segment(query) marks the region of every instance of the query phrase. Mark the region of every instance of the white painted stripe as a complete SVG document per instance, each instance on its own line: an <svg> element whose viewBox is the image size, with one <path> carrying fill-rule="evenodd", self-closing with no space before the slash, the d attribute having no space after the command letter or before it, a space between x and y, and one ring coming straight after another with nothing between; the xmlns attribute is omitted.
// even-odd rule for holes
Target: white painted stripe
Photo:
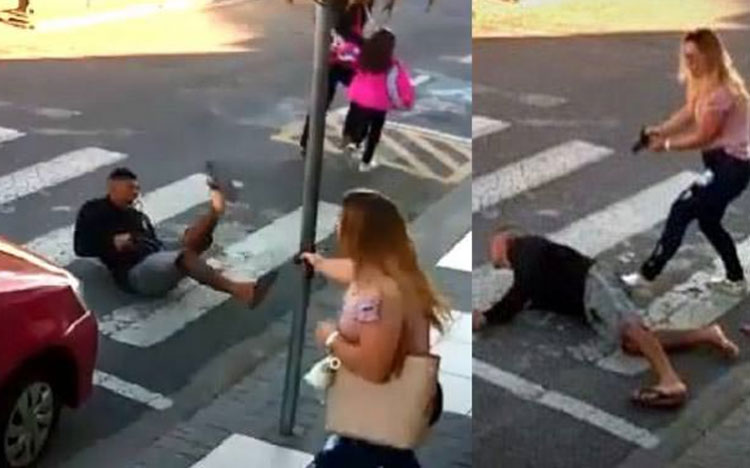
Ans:
<svg viewBox="0 0 750 468"><path fill-rule="evenodd" d="M420 74L412 79L412 82L413 86L417 87L429 81L430 80L430 76L425 74Z"/></svg>
<svg viewBox="0 0 750 468"><path fill-rule="evenodd" d="M153 223L157 224L165 220L178 215L208 201L208 192L205 175L201 174L193 174L193 175L150 192L143 197L143 206ZM73 262L76 258L73 247L73 241L74 225L72 224L55 230L36 238L25 244L26 248L53 261L59 265L66 266Z"/></svg>
<svg viewBox="0 0 750 468"><path fill-rule="evenodd" d="M441 60L446 61L455 62L463 64L472 64L472 54L467 54L469 55L461 56L441 56Z"/></svg>
<svg viewBox="0 0 750 468"><path fill-rule="evenodd" d="M697 271L688 279L654 301L648 309L646 320L651 324L666 328L677 329L689 329L706 326L719 318L726 312L746 298L722 294L711 290L707 284L712 277L723 277L725 273L721 261L717 257L709 271ZM737 247L737 253L744 270L750 269L750 238L746 238Z"/></svg>
<svg viewBox="0 0 750 468"><path fill-rule="evenodd" d="M393 121L388 121L384 124L386 129L400 130L417 133L421 135L434 138L440 140L447 140L456 144L470 146L472 142L471 139L453 134L419 126ZM348 107L344 106L328 112L327 124L332 126L335 132L340 132L343 127L344 120L348 111ZM295 122L295 134L301 133L303 122Z"/></svg>
<svg viewBox="0 0 750 468"><path fill-rule="evenodd" d="M8 128L0 127L0 144L12 141L21 137L25 136L25 133L19 131L14 129Z"/></svg>
<svg viewBox="0 0 750 468"><path fill-rule="evenodd" d="M452 269L469 272L472 272L472 233L470 230L459 242L455 244L449 252L445 256L441 258L437 265L439 267Z"/></svg>
<svg viewBox="0 0 750 468"><path fill-rule="evenodd" d="M452 321L447 325L444 335L439 334L436 329L431 330L431 351L441 357L439 380L443 388L444 400L443 405L446 412L464 415L469 415L472 409L472 343L471 314L458 311L451 311Z"/></svg>
<svg viewBox="0 0 750 468"><path fill-rule="evenodd" d="M649 431L634 425L619 417L608 413L585 402L558 392L550 390L516 375L494 367L478 359L473 359L473 375L480 378L489 383L506 390L521 399L545 406L568 415L583 422L590 424L621 439L647 449L655 448L659 443L658 437Z"/></svg>
<svg viewBox="0 0 750 468"><path fill-rule="evenodd" d="M138 347L152 346L168 338L228 299L226 294L203 287L192 282L165 298L143 302L118 309L99 320L100 331L114 340ZM224 249L224 254L219 260L226 268L225 274L231 277L256 278L284 264L298 252L298 241L299 229L303 209L299 208ZM340 210L338 206L322 202L319 206L316 242L323 240L334 232Z"/></svg>
<svg viewBox="0 0 750 468"><path fill-rule="evenodd" d="M416 146L417 146L424 152L436 159L450 170L455 171L462 165L457 162L445 151L437 147L429 140L418 134L419 133L409 132L402 135Z"/></svg>
<svg viewBox="0 0 750 468"><path fill-rule="evenodd" d="M490 118L484 116L474 115L472 118L472 139L476 139L482 137L505 130L510 127L510 123L500 120Z"/></svg>
<svg viewBox="0 0 750 468"><path fill-rule="evenodd" d="M384 133L381 138L382 142L396 153L414 169L417 174L425 176L433 176L434 172L415 154L410 151L394 139Z"/></svg>
<svg viewBox="0 0 750 468"><path fill-rule="evenodd" d="M470 147L472 142L469 138L462 137L457 135L428 128L392 121L388 121L385 125L386 128L397 130L413 131L413 132L440 140L448 140L456 144Z"/></svg>
<svg viewBox="0 0 750 468"><path fill-rule="evenodd" d="M95 369L93 377L94 384L129 399L134 400L158 410L164 410L171 407L173 404L172 400L158 393L146 389L136 384L125 381L115 376Z"/></svg>
<svg viewBox="0 0 750 468"><path fill-rule="evenodd" d="M311 454L279 446L241 434L233 434L227 438L204 458L191 467L196 468L270 467L277 468L306 468L314 458Z"/></svg>
<svg viewBox="0 0 750 468"><path fill-rule="evenodd" d="M614 153L611 149L581 141L575 140L548 149L531 157L475 179L472 186L472 212L475 213L506 199L514 197L524 192L538 187L558 178L565 176L588 165L599 161Z"/></svg>
<svg viewBox="0 0 750 468"><path fill-rule="evenodd" d="M686 171L671 177L607 208L578 220L549 237L553 241L570 246L587 255L594 256L611 248L630 237L654 227L665 218L673 201L695 178L697 174Z"/></svg>
<svg viewBox="0 0 750 468"><path fill-rule="evenodd" d="M466 416L470 416L472 410L473 396L473 382L471 377L460 376L450 372L441 371L439 375L439 379L443 392L443 410L448 413L452 413Z"/></svg>
<svg viewBox="0 0 750 468"><path fill-rule="evenodd" d="M13 201L17 199L94 171L100 168L125 159L127 155L93 147L78 150L61 155L53 159L36 164L19 170L13 173L0 177L0 205Z"/></svg>
<svg viewBox="0 0 750 468"><path fill-rule="evenodd" d="M570 246L592 257L597 255L613 247L628 238L652 228L664 220L668 213L670 205L678 194L693 181L697 174L685 171L641 191L634 195L587 216L548 236L550 240ZM508 288L512 279L512 275L496 271L489 265L474 269L472 282L473 286L473 306L482 308L486 307Z"/></svg>

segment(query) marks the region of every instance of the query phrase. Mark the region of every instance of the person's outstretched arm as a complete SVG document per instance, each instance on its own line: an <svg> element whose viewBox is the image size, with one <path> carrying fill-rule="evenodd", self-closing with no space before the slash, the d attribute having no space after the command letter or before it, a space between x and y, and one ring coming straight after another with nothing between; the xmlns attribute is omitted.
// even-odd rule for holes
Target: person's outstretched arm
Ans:
<svg viewBox="0 0 750 468"><path fill-rule="evenodd" d="M320 273L328 278L343 284L348 284L352 282L354 275L354 264L352 260L347 258L326 258L316 253L303 253L301 256L303 261L305 261L314 268L315 271Z"/></svg>
<svg viewBox="0 0 750 468"><path fill-rule="evenodd" d="M524 309L528 302L528 296L518 282L515 280L510 290L505 294L501 300L496 303L483 314L485 318L486 324L491 325L506 323L513 319L516 315Z"/></svg>

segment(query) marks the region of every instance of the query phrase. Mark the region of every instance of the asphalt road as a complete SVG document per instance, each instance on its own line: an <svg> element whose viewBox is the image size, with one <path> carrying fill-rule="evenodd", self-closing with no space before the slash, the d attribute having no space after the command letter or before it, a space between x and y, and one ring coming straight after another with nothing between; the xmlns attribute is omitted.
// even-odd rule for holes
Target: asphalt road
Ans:
<svg viewBox="0 0 750 468"><path fill-rule="evenodd" d="M2 234L21 243L45 247L44 253L63 260L84 282L87 300L99 318L102 334L97 369L120 380L103 380L86 406L77 411L66 411L44 466L75 465L75 459L93 445L110 443L120 457L134 453L285 345L285 333L268 333L271 323L297 306L300 275L289 260L296 250L303 167L291 130L304 117L312 55L311 7L303 5L291 7L282 2L249 2L211 12L218 21L264 30L262 35L246 44L248 52L4 62L0 70L0 179L6 176L0 218ZM146 209L158 212L158 229L167 240L173 240L204 207L200 184L188 177L201 172L208 159L230 168L243 187L238 203L232 206L216 235L214 255L227 267L236 267L239 258L245 273L257 274L277 266L282 272L277 288L260 309L251 312L230 301L218 300L197 287L160 304L139 301L116 290L100 265L73 259L53 233L73 222L77 208L87 199L103 194L105 174L116 164L126 164L138 173L147 200ZM366 186L389 193L412 219L453 188L470 171L471 62L460 59L470 54L469 5L443 3L425 15L423 5L406 1L391 24L399 39L398 52L422 78L416 110L392 118L404 125L386 130L391 141L380 146L384 167L361 175L340 154L326 154L321 197L327 214L319 231L330 234L342 194L351 187ZM118 438L130 424L149 420L149 430ZM443 158L452 158L452 165L437 160L425 145L437 145ZM69 160L57 161L58 156L75 151ZM229 244L235 244L235 256L227 254ZM334 107L345 105L341 96Z"/></svg>
<svg viewBox="0 0 750 468"><path fill-rule="evenodd" d="M475 134L482 122L488 133L475 135L473 177L474 306L486 306L500 296L502 279L488 269L487 241L494 226L501 222L514 222L529 232L551 236L597 256L603 269L611 276L634 270L653 248L672 200L702 166L697 153L630 155L630 147L642 125L658 121L679 105L683 94L676 80L679 34L636 34L546 39L475 40L474 114L491 120L475 121ZM602 361L594 334L580 324L547 313L529 312L517 317L510 325L480 333L474 341L474 406L474 467L612 467L638 453L655 452L667 446L678 452L708 420L696 419L698 414L721 414L740 400L730 392L717 392L715 386L743 378L746 365L728 363L706 349L675 356L674 364L690 386L690 399L683 411L669 412L638 409L627 400L632 391L649 382L649 375L621 359ZM749 342L738 334L737 324L746 314L746 300L732 301L705 293L705 275L711 272L715 254L694 226L679 253L663 274L652 297L635 297L648 319L670 327L704 324L717 317L742 349L741 362L747 360ZM725 224L738 241L748 238L750 199L746 194L729 209ZM743 45L749 40L746 32L726 32L722 35L745 77L750 71L750 56ZM744 263L749 254L740 247Z"/></svg>

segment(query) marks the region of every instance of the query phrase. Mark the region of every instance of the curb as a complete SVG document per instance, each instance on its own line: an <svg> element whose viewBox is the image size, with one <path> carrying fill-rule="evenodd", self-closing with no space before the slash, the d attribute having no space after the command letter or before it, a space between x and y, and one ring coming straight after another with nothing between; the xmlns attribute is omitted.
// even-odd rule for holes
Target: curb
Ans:
<svg viewBox="0 0 750 468"><path fill-rule="evenodd" d="M747 395L750 394L750 362L739 365L705 390L701 394L693 405L685 410L684 414L675 422L657 434L662 443L654 449L641 449L633 452L616 468L639 468L655 466L666 466L675 461L710 430L719 424L747 399Z"/></svg>
<svg viewBox="0 0 750 468"><path fill-rule="evenodd" d="M195 11L230 6L248 1L250 0L167 0L155 1L148 1L136 2L132 5L120 8L95 10L84 14L67 16L61 15L51 15L46 18L38 12L29 18L33 27L32 31L41 33L48 32L56 32L101 24L119 22L148 17L163 13L183 11Z"/></svg>

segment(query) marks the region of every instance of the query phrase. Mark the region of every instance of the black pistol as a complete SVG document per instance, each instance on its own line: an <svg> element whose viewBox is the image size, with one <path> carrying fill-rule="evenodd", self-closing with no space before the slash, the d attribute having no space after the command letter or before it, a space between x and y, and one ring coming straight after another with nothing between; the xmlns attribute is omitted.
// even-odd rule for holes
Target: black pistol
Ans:
<svg viewBox="0 0 750 468"><path fill-rule="evenodd" d="M650 141L650 137L646 130L646 127L642 127L639 136L638 140L636 142L632 147L632 153L637 154L649 145Z"/></svg>

